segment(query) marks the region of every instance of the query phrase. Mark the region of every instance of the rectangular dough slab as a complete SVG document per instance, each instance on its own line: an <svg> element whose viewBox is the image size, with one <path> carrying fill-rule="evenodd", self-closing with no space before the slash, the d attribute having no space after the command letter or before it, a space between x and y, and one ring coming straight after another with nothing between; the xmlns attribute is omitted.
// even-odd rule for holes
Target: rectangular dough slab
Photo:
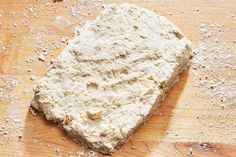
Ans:
<svg viewBox="0 0 236 157"><path fill-rule="evenodd" d="M186 67L192 54L190 42L184 37L180 30L165 18L149 10L132 5L126 4L120 5L110 5L106 6L96 20L87 22L83 27L79 29L79 35L72 40L49 70L44 78L39 81L35 89L35 94L31 105L38 110L43 112L47 119L59 123L72 138L94 150L104 154L109 154L113 152L121 145L129 139L136 129L147 120L163 98L165 94L178 79L179 75Z"/></svg>

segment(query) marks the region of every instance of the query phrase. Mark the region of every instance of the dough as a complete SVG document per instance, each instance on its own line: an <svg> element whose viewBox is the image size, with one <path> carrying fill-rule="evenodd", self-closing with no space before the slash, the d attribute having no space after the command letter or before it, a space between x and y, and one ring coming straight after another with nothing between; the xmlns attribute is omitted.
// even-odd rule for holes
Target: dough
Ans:
<svg viewBox="0 0 236 157"><path fill-rule="evenodd" d="M114 4L106 6L99 16L93 21L87 22L83 27L79 29L79 36L75 37L65 49L57 60L49 70L44 78L39 81L35 89L35 94L32 102L32 106L45 114L46 119L59 123L72 138L94 150L104 154L109 154L113 152L122 144L127 141L137 128L148 119L161 100L164 98L165 94L178 79L179 75L186 67L192 54L190 42L184 37L180 30L165 18L149 10L128 4Z"/></svg>

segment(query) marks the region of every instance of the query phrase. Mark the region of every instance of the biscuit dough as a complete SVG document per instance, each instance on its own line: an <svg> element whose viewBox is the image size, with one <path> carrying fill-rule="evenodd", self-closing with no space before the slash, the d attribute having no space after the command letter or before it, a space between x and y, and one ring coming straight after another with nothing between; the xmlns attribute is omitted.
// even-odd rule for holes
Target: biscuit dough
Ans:
<svg viewBox="0 0 236 157"><path fill-rule="evenodd" d="M104 154L109 154L113 152L122 144L128 140L135 130L138 127L148 119L161 100L164 98L165 94L178 79L179 75L186 67L192 54L191 44L183 35L179 29L164 17L157 14L147 9L128 4L112 4L106 6L101 13L95 20L87 22L83 27L79 29L79 36L75 37L65 49L47 73L45 77L39 81L35 89L35 94L31 105L40 111L42 111L47 119L59 123L71 137L94 150Z"/></svg>

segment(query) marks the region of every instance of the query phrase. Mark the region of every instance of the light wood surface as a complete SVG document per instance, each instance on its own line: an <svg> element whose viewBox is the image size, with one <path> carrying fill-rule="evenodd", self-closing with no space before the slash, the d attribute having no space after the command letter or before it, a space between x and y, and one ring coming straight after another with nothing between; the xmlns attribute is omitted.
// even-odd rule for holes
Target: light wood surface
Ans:
<svg viewBox="0 0 236 157"><path fill-rule="evenodd" d="M87 156L87 151L78 144L68 139L65 133L59 129L56 125L49 122L39 115L33 116L28 110L30 101L32 97L32 88L41 77L45 74L50 63L50 59L57 57L67 44L60 42L62 37L72 38L72 34L76 26L80 25L87 19L94 19L100 11L95 9L89 16L81 16L80 18L71 16L71 9L75 3L74 1L66 1L54 3L52 1L22 0L0 0L0 12L1 16L0 21L0 40L7 50L0 49L0 76L6 76L20 79L20 83L12 89L8 90L8 94L17 98L11 101L0 101L0 126L5 125L4 117L9 117L19 120L22 127L22 139L18 140L19 132L14 130L4 139L0 135L0 157L14 156L21 157L38 157L69 156L70 151L75 157L77 152L84 152L84 156ZM193 84L194 79L193 70L191 69L183 73L179 81L168 94L161 106L147 123L147 124L136 132L131 141L122 146L113 156L125 156L142 157L146 156L155 157L176 157L191 156L190 152L192 148L193 156L202 157L236 157L236 127L236 109L230 108L224 110L218 105L214 106L210 105L210 98L197 96L198 90ZM116 1L110 0L102 3L120 2L127 2L139 5L150 9L165 16L177 25L192 42L194 47L200 39L199 25L204 22L207 23L219 23L227 26L228 32L223 37L226 41L235 39L236 35L236 23L231 18L227 18L229 14L236 15L236 4L235 0L180 0L176 1L172 0L136 0ZM34 55L38 45L48 46L48 54L44 63L36 58L32 63L28 63L24 60L29 56ZM232 127L227 123L219 124L218 113L225 113L230 112L227 118L231 123ZM36 80L30 81L28 69L32 69L32 73L36 76ZM196 116L200 114L204 115L205 119L199 120ZM54 49L52 44L61 46L58 48ZM59 147L59 154L54 150ZM208 124L214 124L210 128ZM34 11L30 10L33 5ZM236 45L229 45L232 47Z"/></svg>

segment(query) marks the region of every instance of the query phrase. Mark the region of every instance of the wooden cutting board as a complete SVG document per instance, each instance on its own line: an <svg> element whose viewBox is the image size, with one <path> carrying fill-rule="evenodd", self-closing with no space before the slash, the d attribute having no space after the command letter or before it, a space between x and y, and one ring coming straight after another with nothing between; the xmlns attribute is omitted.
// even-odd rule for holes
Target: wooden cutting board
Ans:
<svg viewBox="0 0 236 157"><path fill-rule="evenodd" d="M5 134L1 131L0 138L0 157L14 156L21 157L34 157L73 156L77 157L79 152L83 152L84 156L88 155L87 151L78 144L67 138L66 134L55 125L47 121L41 115L33 116L29 111L29 104L32 97L32 88L40 78L42 78L50 64L50 60L56 58L66 45L67 38L71 39L75 27L81 25L88 19L93 19L99 14L99 7L94 7L101 3L93 0L87 1L79 1L80 5L74 1L65 0L61 2L29 0L0 0L0 74L1 78L0 83L0 87L8 85L9 86L4 95L0 92L0 128L9 130ZM146 156L155 157L180 157L187 156L210 157L236 157L236 110L234 107L222 109L221 105L212 106L210 97L200 97L196 94L200 92L199 88L195 87L193 83L196 79L194 75L194 69L191 68L182 74L179 81L168 94L158 110L147 123L147 124L136 132L131 141L122 146L113 156L120 157L125 156L142 157ZM192 42L195 48L202 37L198 28L202 23L209 24L217 23L222 24L227 28L227 33L223 35L222 39L230 42L236 39L236 23L234 17L236 14L236 4L235 0L163 0L128 0L124 1L110 0L102 3L123 2L131 3L148 8L156 12L165 16L177 25ZM222 123L219 123L218 112L227 115ZM39 60L39 52L45 54L45 61ZM235 48L236 44L232 42L228 47ZM199 120L199 114L205 115ZM233 79L236 79L236 75L232 75Z"/></svg>

